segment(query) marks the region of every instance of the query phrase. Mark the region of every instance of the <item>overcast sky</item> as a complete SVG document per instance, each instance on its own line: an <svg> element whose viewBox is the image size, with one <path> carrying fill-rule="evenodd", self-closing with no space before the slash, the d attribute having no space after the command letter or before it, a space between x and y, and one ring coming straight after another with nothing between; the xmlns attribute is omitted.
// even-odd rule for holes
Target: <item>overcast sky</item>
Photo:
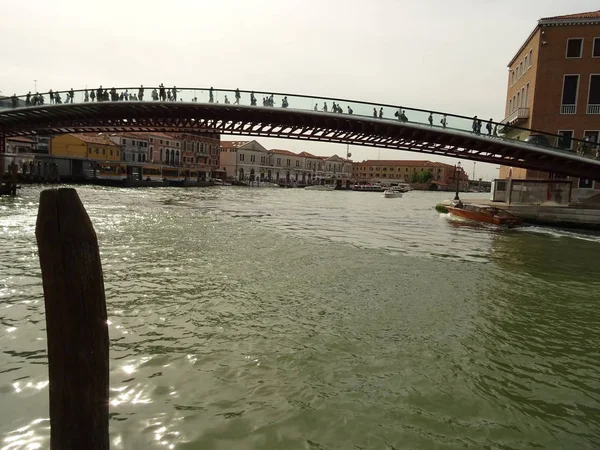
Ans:
<svg viewBox="0 0 600 450"><path fill-rule="evenodd" d="M600 6L599 0L380 0L305 0L301 2L278 0L173 0L169 2L153 0L0 0L2 23L0 30L0 90L5 96L33 91L36 79L38 91L76 89L88 86L173 85L189 87L208 86L306 94L389 103L483 117L503 118L507 80L507 64L541 17L597 10ZM267 148L285 148L327 155L346 152L344 146L290 140L258 139ZM355 160L383 158L388 159L436 159L454 164L455 160L414 153L356 147L350 149ZM477 164L477 177L491 178L498 174L493 165ZM462 162L471 175L473 163Z"/></svg>

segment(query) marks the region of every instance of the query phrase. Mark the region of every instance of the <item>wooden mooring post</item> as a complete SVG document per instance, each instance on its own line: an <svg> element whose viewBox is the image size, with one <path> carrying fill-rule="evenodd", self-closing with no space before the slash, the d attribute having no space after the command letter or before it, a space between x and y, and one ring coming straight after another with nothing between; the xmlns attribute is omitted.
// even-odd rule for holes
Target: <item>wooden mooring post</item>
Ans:
<svg viewBox="0 0 600 450"><path fill-rule="evenodd" d="M75 189L62 188L45 190L41 192L36 228L36 234L42 275L45 304L48 350L51 437L50 448L54 450L73 450L78 449L109 450L108 420L109 396L109 341L103 276L97 238L90 219Z"/></svg>

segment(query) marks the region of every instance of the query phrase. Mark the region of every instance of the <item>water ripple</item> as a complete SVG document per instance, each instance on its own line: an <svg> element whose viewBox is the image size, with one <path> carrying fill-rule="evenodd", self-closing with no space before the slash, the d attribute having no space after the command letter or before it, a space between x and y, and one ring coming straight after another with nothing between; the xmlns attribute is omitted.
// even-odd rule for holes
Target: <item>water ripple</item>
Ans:
<svg viewBox="0 0 600 450"><path fill-rule="evenodd" d="M294 449L383 448L597 448L600 444L600 313L597 307L600 238L596 234L538 228L506 232L452 222L431 208L444 194L412 192L395 201L365 193L239 188L123 190L91 187L78 189L97 231L104 268L111 343L110 431L112 448ZM50 423L38 413L47 410L48 392L44 306L34 233L39 189L25 187L17 199L0 199L0 449L47 448Z"/></svg>

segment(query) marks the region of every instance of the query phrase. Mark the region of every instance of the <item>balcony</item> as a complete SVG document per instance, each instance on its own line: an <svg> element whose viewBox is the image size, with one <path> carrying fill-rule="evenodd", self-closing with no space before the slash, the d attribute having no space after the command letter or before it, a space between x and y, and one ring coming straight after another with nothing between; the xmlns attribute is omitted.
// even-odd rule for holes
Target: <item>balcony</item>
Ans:
<svg viewBox="0 0 600 450"><path fill-rule="evenodd" d="M600 104L588 104L587 109L587 114L600 114Z"/></svg>
<svg viewBox="0 0 600 450"><path fill-rule="evenodd" d="M524 121L529 118L529 107L518 107L504 119L500 122L507 125L514 125L520 122Z"/></svg>
<svg viewBox="0 0 600 450"><path fill-rule="evenodd" d="M571 115L576 114L576 105L574 104L570 105L561 105L561 107L560 114L567 115Z"/></svg>

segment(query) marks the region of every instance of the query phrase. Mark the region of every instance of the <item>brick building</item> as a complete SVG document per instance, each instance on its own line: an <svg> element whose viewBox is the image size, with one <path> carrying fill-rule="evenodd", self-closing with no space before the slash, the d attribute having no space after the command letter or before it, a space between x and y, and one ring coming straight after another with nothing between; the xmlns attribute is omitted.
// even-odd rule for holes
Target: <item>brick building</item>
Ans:
<svg viewBox="0 0 600 450"><path fill-rule="evenodd" d="M559 138L548 138L552 145L568 150L595 154L600 138L600 10L598 11L545 18L541 19L509 64L505 124L531 129L562 136ZM500 178L529 178L546 179L552 175L544 172L519 168L501 167ZM508 127L508 136L525 140L530 134L526 131ZM594 188L594 182L587 180L575 180L574 187L585 189ZM572 142L572 138L589 140L590 145L582 145Z"/></svg>

